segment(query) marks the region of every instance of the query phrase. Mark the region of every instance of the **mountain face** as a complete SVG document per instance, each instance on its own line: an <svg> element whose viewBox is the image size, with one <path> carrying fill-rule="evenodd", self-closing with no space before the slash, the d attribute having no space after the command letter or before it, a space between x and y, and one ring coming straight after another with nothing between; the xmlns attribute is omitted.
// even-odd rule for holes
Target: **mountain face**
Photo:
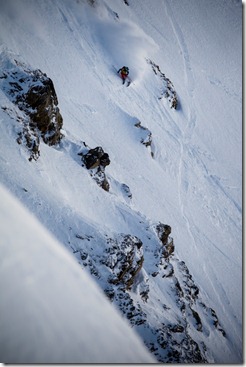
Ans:
<svg viewBox="0 0 246 367"><path fill-rule="evenodd" d="M98 363L155 363L156 361L147 350L140 339L109 303L102 292L86 272L82 272L80 267L72 256L47 231L33 215L29 212L5 189L1 185L0 189L2 201L0 212L1 224L1 234L5 241L1 243L1 273L0 286L3 291L0 306L0 322L1 326L0 343L0 349L1 361L25 364L34 363ZM10 221L12 230L8 231ZM41 262L47 265L40 266Z"/></svg>
<svg viewBox="0 0 246 367"><path fill-rule="evenodd" d="M1 182L19 199L75 258L82 272L88 273L105 294L105 298L116 307L156 360L165 363L242 363L242 186L241 65L242 7L239 1L150 0L52 1L0 1L0 58ZM123 84L117 71L124 65L128 65L130 85ZM45 271L46 263L40 259L40 265Z"/></svg>

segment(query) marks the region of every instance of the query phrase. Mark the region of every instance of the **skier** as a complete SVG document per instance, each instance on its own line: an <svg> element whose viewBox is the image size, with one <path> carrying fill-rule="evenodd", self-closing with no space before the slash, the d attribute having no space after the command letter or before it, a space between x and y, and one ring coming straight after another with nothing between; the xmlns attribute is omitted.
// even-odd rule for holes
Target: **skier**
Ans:
<svg viewBox="0 0 246 367"><path fill-rule="evenodd" d="M118 70L117 72L118 74L119 72L122 79L124 85L125 81L128 77L129 72L129 68L125 66L124 66Z"/></svg>

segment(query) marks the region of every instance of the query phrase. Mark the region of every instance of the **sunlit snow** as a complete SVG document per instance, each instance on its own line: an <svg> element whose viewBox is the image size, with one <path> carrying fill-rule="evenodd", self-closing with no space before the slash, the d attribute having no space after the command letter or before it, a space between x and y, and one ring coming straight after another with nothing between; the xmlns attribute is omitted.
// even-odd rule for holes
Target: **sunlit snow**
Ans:
<svg viewBox="0 0 246 367"><path fill-rule="evenodd" d="M45 308L57 307L60 299L51 295L50 303L42 301L39 288L46 292L45 284L53 283L52 277L60 270L53 247L64 247L73 252L72 233L84 233L96 237L99 252L103 236L118 233L130 233L145 241L143 228L159 221L171 225L176 253L187 265L200 290L202 297L216 312L229 338L223 342L208 334L206 341L212 361L218 363L242 363L242 62L242 5L240 1L218 0L128 0L129 6L122 0L102 0L98 1L72 0L53 1L49 0L0 0L0 64L6 66L6 57L19 59L47 74L54 83L64 124L63 129L64 137L59 146L53 148L41 143L41 157L35 162L29 162L26 148L15 143L19 125L1 109L0 166L0 180L37 218L40 223L59 241L59 246L48 239L43 249L41 237L36 237L40 257L32 255L31 240L25 237L35 233L35 228L30 229L29 217L22 216L17 223L22 233L15 234L14 213L6 210L1 225L1 264L15 263L2 271L5 277L14 265L14 276L32 285L37 309L33 308L25 294L19 293L20 303L18 307L10 274L8 286L4 281L4 300L0 301L3 314L9 317L13 307L14 313L10 332L17 333L28 324L29 311L36 319L39 312L42 317L50 317L54 328L48 329L53 343L63 314L56 316L46 312ZM110 185L109 193L102 190L81 165L80 150L84 142L91 147L102 146L110 156L111 164L105 169ZM166 98L159 99L162 85L148 63L147 58L156 63L174 85L178 98L178 110L171 109ZM87 282L87 276L61 248L56 255L62 257L68 275L55 280L53 285L63 288L64 281L68 288L73 276L81 278L81 282ZM102 334L102 328L98 329L98 342L106 357L99 362L115 361L114 356L119 356L118 362L131 362L140 355L136 352L129 358L115 349L112 355L106 353L109 344L116 329L110 329L106 342ZM100 357L80 334L71 315L71 335L82 337L83 351L88 347L88 356L83 361L98 362ZM134 125L138 121L151 132L153 140L152 153L139 142L139 131ZM90 307L89 300L83 305L83 288L78 295L79 279L69 291L77 314L80 307ZM124 87L116 71L125 64L130 67L131 87ZM1 107L12 108L16 116L21 113L0 90ZM74 353L74 360L64 357L63 362L81 361L75 342L70 355ZM122 184L128 185L132 194L131 201L122 190ZM77 324L94 322L81 314ZM109 305L98 295L108 318ZM87 338L94 338L97 328L93 326ZM40 327L46 339L46 327L40 324L32 328ZM97 313L96 300L92 299L91 306ZM67 342L69 334L61 337L61 344ZM48 263L54 260L54 268L48 270ZM123 328L127 328L117 316L113 315ZM94 291L94 284L89 283L88 292ZM16 239L13 249L7 242ZM0 338L5 337L0 325ZM26 262L31 266L27 275ZM6 362L17 362L7 357ZM0 197L6 196L3 188ZM137 362L144 362L144 355ZM24 308L26 318L21 317ZM7 320L3 320L6 330Z"/></svg>

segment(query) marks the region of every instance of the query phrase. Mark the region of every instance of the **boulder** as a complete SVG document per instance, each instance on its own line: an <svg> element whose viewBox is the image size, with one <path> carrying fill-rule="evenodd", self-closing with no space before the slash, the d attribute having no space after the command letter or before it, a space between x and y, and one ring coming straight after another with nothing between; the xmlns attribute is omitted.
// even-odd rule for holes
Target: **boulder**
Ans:
<svg viewBox="0 0 246 367"><path fill-rule="evenodd" d="M108 154L104 152L103 148L99 146L99 147L94 148L89 150L86 154L83 154L83 160L85 164L87 169L93 169L101 165L101 166L105 167L110 164L109 154L108 156Z"/></svg>
<svg viewBox="0 0 246 367"><path fill-rule="evenodd" d="M102 187L105 191L109 191L110 186L105 174L105 167L110 164L110 161L108 153L104 152L103 148L99 146L98 147L91 149L90 149L85 153L80 153L78 154L82 156L82 161L83 161L87 169L90 170L90 174L100 187Z"/></svg>

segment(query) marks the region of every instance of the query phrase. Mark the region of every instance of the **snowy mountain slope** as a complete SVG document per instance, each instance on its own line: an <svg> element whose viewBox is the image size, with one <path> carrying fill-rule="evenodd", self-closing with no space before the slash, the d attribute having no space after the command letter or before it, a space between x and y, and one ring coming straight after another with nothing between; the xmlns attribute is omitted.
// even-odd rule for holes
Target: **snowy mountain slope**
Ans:
<svg viewBox="0 0 246 367"><path fill-rule="evenodd" d="M120 233L135 235L142 240L144 248L143 278L152 272L156 261L153 255L159 243L153 228L159 221L171 225L175 248L176 263L184 260L198 287L204 303L215 310L220 322L228 337L218 337L210 331L206 337L197 335L197 331L189 330L194 340L202 340L209 350L208 361L233 362L242 360L242 324L241 291L242 266L241 253L241 64L241 6L240 2L154 1L129 1L129 6L123 1L99 1L92 6L84 1L43 1L1 2L1 59L18 58L48 74L55 86L64 123L64 138L59 146L52 148L41 143L39 160L30 164L25 149L16 144L15 137L20 126L1 110L2 129L1 140L1 180L39 219L64 245L80 256L82 251L91 251L92 257L104 252L106 237L114 238ZM84 142L91 147L101 146L108 152L111 162L106 171L110 186L109 194L97 186L81 163L79 153ZM173 301L173 296L167 297L165 281L149 277L151 298L144 306L146 313L151 301L156 311L157 324L165 323L165 317L173 318L160 311L160 296L165 304ZM164 83L153 71L146 58L152 60L172 82L178 95L178 110L171 109L165 98L159 99ZM153 143L151 148L154 156L140 143L141 131L133 125L138 121L152 133ZM128 89L122 88L120 80L113 70L128 64L133 83ZM10 107L12 116L21 112L1 93L1 106ZM129 186L132 200L125 193L123 183ZM90 236L94 238L92 249L88 247ZM105 282L102 276L98 281L104 288ZM179 313L173 306L176 321ZM184 277L177 272L176 276L181 281ZM102 271L94 258L95 265Z"/></svg>
<svg viewBox="0 0 246 367"><path fill-rule="evenodd" d="M27 363L125 363L151 363L156 362L145 348L142 343L107 301L101 291L86 273L81 270L72 257L40 224L9 192L1 187L1 231L4 241L1 246L1 288L2 292L1 311L1 342L0 353L2 362ZM12 222L11 231L8 224Z"/></svg>

